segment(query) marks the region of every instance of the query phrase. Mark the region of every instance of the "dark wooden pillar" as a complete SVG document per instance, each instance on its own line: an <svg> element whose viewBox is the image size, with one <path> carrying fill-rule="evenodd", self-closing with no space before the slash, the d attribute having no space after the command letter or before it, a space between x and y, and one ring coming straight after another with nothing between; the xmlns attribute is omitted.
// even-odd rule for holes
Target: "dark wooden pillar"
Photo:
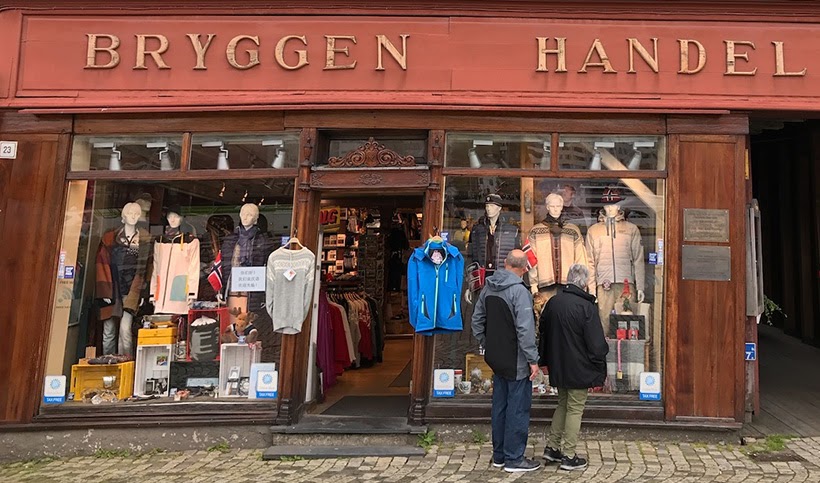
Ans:
<svg viewBox="0 0 820 483"><path fill-rule="evenodd" d="M0 247L0 282L4 299L0 306L0 352L4 360L0 364L0 422L29 423L39 408L51 325L51 312L61 230L64 216L65 182L70 143L71 118L45 119L12 113L0 113L0 140L18 142L17 159L0 161Z"/></svg>
<svg viewBox="0 0 820 483"><path fill-rule="evenodd" d="M435 230L441 229L443 204L443 186L444 182L442 158L445 135L443 130L432 130L428 138L428 156L430 168L430 183L425 193L423 216L422 239L431 236ZM423 336L416 334L414 338L413 363L411 401L408 417L411 424L423 424L425 407L429 399L431 389L433 366L434 336Z"/></svg>
<svg viewBox="0 0 820 483"><path fill-rule="evenodd" d="M304 410L311 325L312 314L309 312L299 334L291 335L283 335L282 348L279 367L280 379L278 412L276 424L293 424L297 422ZM302 131L300 142L301 158L294 191L294 200L292 224L293 232L304 246L312 249L317 245L318 229L317 215L320 201L320 194L310 189L311 168L315 161L317 129L307 128Z"/></svg>
<svg viewBox="0 0 820 483"><path fill-rule="evenodd" d="M745 162L748 122L746 116L721 116L705 118L670 116L668 122L670 149L667 241L666 358L664 377L666 418L670 420L743 421L745 394L745 369L744 352L746 312L745 300L745 207L746 203ZM682 276L682 244L730 247L731 253L731 281L685 280ZM725 210L729 213L729 243L683 241L684 210L690 208Z"/></svg>

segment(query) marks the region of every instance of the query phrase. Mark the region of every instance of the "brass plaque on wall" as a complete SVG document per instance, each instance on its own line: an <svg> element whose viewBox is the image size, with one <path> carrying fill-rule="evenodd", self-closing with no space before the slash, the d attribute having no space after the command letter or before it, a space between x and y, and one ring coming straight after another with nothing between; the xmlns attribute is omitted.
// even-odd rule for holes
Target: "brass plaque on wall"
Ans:
<svg viewBox="0 0 820 483"><path fill-rule="evenodd" d="M683 229L684 241L701 242L729 242L729 210L715 209L684 209L684 227Z"/></svg>
<svg viewBox="0 0 820 483"><path fill-rule="evenodd" d="M719 246L682 245L682 280L731 281L731 247Z"/></svg>

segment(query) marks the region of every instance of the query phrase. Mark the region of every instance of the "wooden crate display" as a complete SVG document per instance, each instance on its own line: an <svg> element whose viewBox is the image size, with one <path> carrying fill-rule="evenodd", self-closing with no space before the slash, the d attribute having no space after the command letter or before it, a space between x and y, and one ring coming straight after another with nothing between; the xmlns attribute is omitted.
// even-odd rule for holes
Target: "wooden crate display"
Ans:
<svg viewBox="0 0 820 483"><path fill-rule="evenodd" d="M70 392L74 394L75 399L78 400L82 398L82 394L87 390L102 390L106 389L103 378L107 376L112 376L116 377L110 390L116 392L118 400L122 400L131 397L134 383L134 375L135 365L133 361L117 364L96 365L86 364L78 364L72 365L71 374Z"/></svg>
<svg viewBox="0 0 820 483"><path fill-rule="evenodd" d="M176 348L175 344L166 344L162 345L141 345L137 347L135 362L135 367L134 388L133 393L138 396L144 396L149 395L148 390L152 380L154 385L164 387L161 392L159 388L149 393L165 396L169 396L169 390L170 364L173 359Z"/></svg>
<svg viewBox="0 0 820 483"><path fill-rule="evenodd" d="M227 343L221 345L219 380L219 393L220 397L247 397L250 380L251 368L252 364L260 362L261 358L261 346L257 343L251 344ZM231 380L232 371L236 373L236 380Z"/></svg>

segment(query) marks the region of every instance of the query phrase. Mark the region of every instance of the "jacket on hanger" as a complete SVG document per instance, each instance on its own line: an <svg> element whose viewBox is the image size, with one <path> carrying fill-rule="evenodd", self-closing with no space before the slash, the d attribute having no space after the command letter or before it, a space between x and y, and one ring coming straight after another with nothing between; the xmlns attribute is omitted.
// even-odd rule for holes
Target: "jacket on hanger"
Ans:
<svg viewBox="0 0 820 483"><path fill-rule="evenodd" d="M134 238L130 239L125 235L124 225L105 233L102 237L96 258L96 278L95 297L99 302L99 320L106 320L113 316L121 317L124 310L134 315L139 308L141 299L147 296L147 279L150 275L148 261L150 254L151 236L145 229L137 228ZM112 303L106 303L101 299L110 299Z"/></svg>
<svg viewBox="0 0 820 483"><path fill-rule="evenodd" d="M188 314L188 297L197 297L199 286L200 241L191 234L176 232L161 236L154 244L153 273L150 283L150 296L155 298L154 312L160 314Z"/></svg>
<svg viewBox="0 0 820 483"><path fill-rule="evenodd" d="M614 218L605 217L599 222L589 228L586 239L586 246L589 263L591 279L598 285L602 285L606 283L621 283L625 280L635 285L638 290L644 290L645 284L645 273L644 250L641 243L641 236L638 227L634 224L625 220L623 212L619 212Z"/></svg>
<svg viewBox="0 0 820 483"><path fill-rule="evenodd" d="M430 239L422 246L415 249L408 263L408 305L410 309L410 322L417 332L424 335L461 331L463 327L460 299L464 275L464 260L457 248L441 240ZM433 263L432 255L435 251L441 251L443 259L440 264Z"/></svg>

